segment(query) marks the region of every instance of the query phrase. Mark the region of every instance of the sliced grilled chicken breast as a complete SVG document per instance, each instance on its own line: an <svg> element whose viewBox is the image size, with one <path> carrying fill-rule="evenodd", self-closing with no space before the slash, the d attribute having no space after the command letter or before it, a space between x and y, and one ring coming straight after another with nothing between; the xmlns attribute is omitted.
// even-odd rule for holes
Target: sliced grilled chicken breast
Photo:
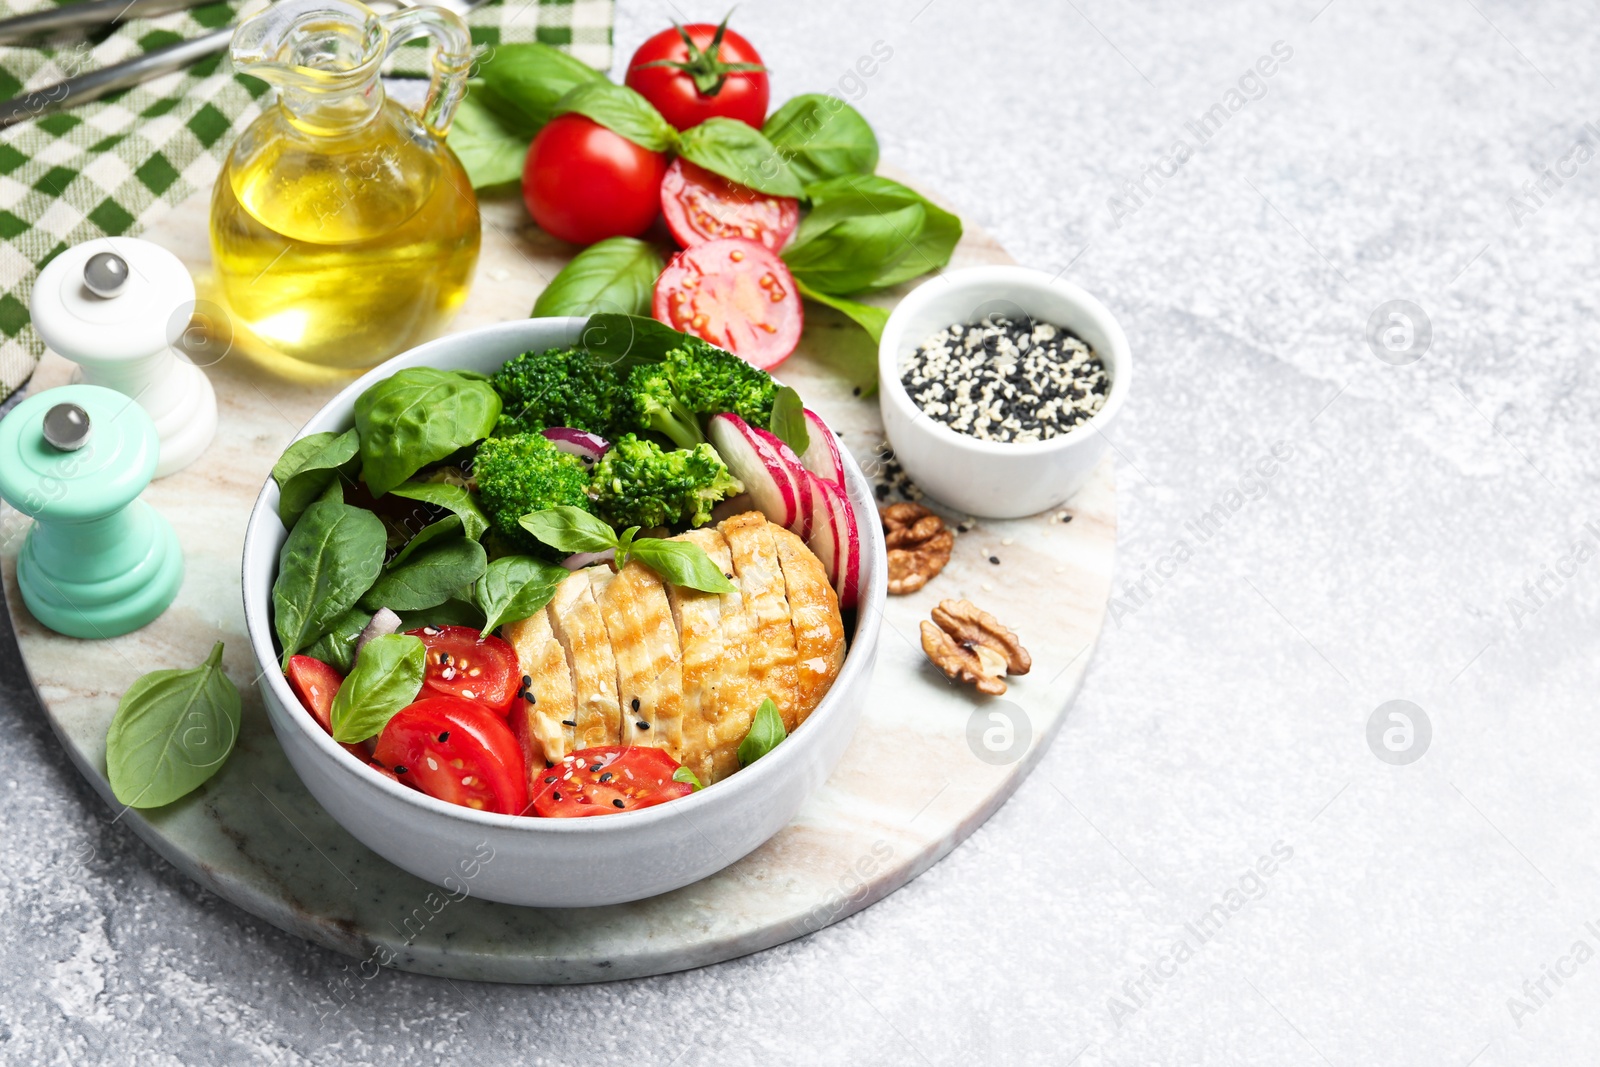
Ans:
<svg viewBox="0 0 1600 1067"><path fill-rule="evenodd" d="M618 673L618 687L621 706L620 733L622 744L647 745L662 748L681 762L683 747L682 720L682 677L679 641L662 578L638 561L630 561L595 595L608 631Z"/></svg>
<svg viewBox="0 0 1600 1067"><path fill-rule="evenodd" d="M509 714L510 722L527 755L531 791L547 762L554 763L575 749L575 710L572 673L565 650L552 631L548 614L542 609L531 617L503 625L500 632L514 649L527 684L524 689L529 699L517 698Z"/></svg>
<svg viewBox="0 0 1600 1067"><path fill-rule="evenodd" d="M789 530L771 524L770 529L782 571L797 652L797 677L795 726L804 721L826 693L841 669L845 653L845 639L837 595L831 586L820 560Z"/></svg>
<svg viewBox="0 0 1600 1067"><path fill-rule="evenodd" d="M724 521L718 528L727 541L745 612L749 617L749 632L746 648L748 679L759 693L750 708L752 714L765 697L774 700L787 730L796 725L797 655L786 590L772 532L775 527L759 512L748 512Z"/></svg>
<svg viewBox="0 0 1600 1067"><path fill-rule="evenodd" d="M608 633L590 583L599 577L590 573L603 570L608 578L612 574L607 566L576 571L559 585L548 607L552 631L565 651L572 670L575 713L574 749L618 744L620 737L620 708L617 690L617 671Z"/></svg>
<svg viewBox="0 0 1600 1067"><path fill-rule="evenodd" d="M739 592L723 595L670 585L667 592L682 651L682 754L677 758L706 785L715 780L713 754L716 744L714 729L722 709L719 685L725 672L732 676L724 633L725 613L729 623L736 623L742 610ZM726 540L715 529L705 528L682 534L677 539L697 544L724 573L734 573ZM731 745L734 751L744 735L740 732ZM738 729L736 722L730 726L730 734ZM747 732L749 723L747 715L743 729ZM730 691L741 687L729 685Z"/></svg>

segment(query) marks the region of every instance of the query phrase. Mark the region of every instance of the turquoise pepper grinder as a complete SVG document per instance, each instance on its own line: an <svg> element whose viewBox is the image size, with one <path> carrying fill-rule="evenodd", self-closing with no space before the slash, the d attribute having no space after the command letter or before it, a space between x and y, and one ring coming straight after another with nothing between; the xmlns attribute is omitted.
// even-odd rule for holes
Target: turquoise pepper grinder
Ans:
<svg viewBox="0 0 1600 1067"><path fill-rule="evenodd" d="M139 497L155 473L161 447L154 422L139 404L107 388L81 384L50 389L26 399L0 422L0 498L34 520L17 559L17 582L25 604L39 622L54 631L77 638L109 638L136 630L159 616L174 600L183 579L183 560L176 534L166 519Z"/></svg>

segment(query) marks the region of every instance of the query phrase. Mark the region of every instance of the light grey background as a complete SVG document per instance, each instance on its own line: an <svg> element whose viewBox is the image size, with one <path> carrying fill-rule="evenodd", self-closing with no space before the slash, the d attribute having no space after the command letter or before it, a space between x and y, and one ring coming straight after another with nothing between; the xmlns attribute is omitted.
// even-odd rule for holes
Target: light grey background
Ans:
<svg viewBox="0 0 1600 1067"><path fill-rule="evenodd" d="M756 957L656 980L567 989L493 988L385 973L336 1018L318 1025L346 961L270 928L195 888L117 825L57 750L12 659L5 661L0 956L0 1061L417 1065L432 1062L909 1064L1559 1064L1593 1062L1600 1021L1600 878L1595 849L1600 750L1594 725L1597 576L1595 286L1596 162L1513 212L1507 198L1571 150L1600 116L1597 22L1589 5L1468 0L1416 4L1020 2L750 3L734 16L774 68L774 99L833 86L880 39L894 54L857 94L891 162L941 194L1025 263L1068 274L1120 315L1141 364L1132 405L1119 433L1120 593L1078 704L1037 771L1007 806L949 858L899 893L833 929ZM1402 368L1377 359L1363 338L1370 313L1392 298L1416 302L1432 322L1432 347ZM1189 121L1219 102L1278 40L1293 55L1176 171L1166 162ZM1423 708L1433 739L1422 759L1396 766L1368 750L1368 717L1395 698ZM722 4L620 3L619 61L668 17L720 18ZM1107 200L1157 163L1172 173L1124 211ZM1270 479L1231 488L1279 440L1293 450ZM1220 902L1226 921L1204 944L1184 926ZM1220 531L1203 543L1185 524L1219 505ZM1293 853L1266 876L1247 874L1274 846Z"/></svg>

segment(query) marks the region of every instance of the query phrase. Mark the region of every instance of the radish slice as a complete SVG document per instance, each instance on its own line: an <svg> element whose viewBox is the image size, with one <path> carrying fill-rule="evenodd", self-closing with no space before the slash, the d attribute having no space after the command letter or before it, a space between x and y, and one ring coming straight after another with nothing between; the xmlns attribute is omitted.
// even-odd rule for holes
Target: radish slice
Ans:
<svg viewBox="0 0 1600 1067"><path fill-rule="evenodd" d="M542 435L554 443L558 450L577 456L588 464L594 464L611 446L607 440L595 434L569 427L551 427L542 431Z"/></svg>
<svg viewBox="0 0 1600 1067"><path fill-rule="evenodd" d="M807 545L823 562L838 595L841 609L854 608L859 601L861 542L854 510L844 493L818 476L806 471L806 486L815 499L814 509L828 514L828 523L815 522Z"/></svg>
<svg viewBox="0 0 1600 1067"><path fill-rule="evenodd" d="M809 445L804 455L799 458L805 468L841 490L844 486L844 469L838 443L837 436L817 414L809 409L803 409L809 436Z"/></svg>
<svg viewBox="0 0 1600 1067"><path fill-rule="evenodd" d="M614 548L598 552L579 553L571 555L562 561L562 566L572 572L598 563L612 561L616 557Z"/></svg>
<svg viewBox="0 0 1600 1067"><path fill-rule="evenodd" d="M790 528L802 516L795 480L780 454L765 444L742 418L728 412L711 417L707 426L707 435L731 473L743 484L753 503L770 521Z"/></svg>
<svg viewBox="0 0 1600 1067"><path fill-rule="evenodd" d="M805 489L803 481L805 470L799 458L787 444L769 431L756 427L751 427L751 432L771 460L775 460L789 479L798 508L798 514L788 523L783 524L803 540L808 538L813 527L814 518L810 495Z"/></svg>
<svg viewBox="0 0 1600 1067"><path fill-rule="evenodd" d="M810 471L804 471L802 481L809 499L813 517L811 534L806 540L808 546L823 564L830 583L837 591L840 587L840 545L837 508L831 499L830 486Z"/></svg>

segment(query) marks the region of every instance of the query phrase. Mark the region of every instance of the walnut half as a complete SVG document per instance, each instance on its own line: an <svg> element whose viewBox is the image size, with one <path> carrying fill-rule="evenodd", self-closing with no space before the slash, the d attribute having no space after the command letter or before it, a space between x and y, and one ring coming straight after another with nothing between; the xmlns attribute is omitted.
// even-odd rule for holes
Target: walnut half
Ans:
<svg viewBox="0 0 1600 1067"><path fill-rule="evenodd" d="M950 559L954 537L937 514L918 504L899 501L881 510L880 519L884 530L888 563L888 592L892 595L903 595L918 591L933 577L942 571Z"/></svg>
<svg viewBox="0 0 1600 1067"><path fill-rule="evenodd" d="M932 611L932 621L921 622L922 647L930 659L951 679L974 685L980 692L998 696L1008 691L1003 676L1027 674L1031 667L1031 658L1013 633L992 616L965 600L944 600Z"/></svg>

